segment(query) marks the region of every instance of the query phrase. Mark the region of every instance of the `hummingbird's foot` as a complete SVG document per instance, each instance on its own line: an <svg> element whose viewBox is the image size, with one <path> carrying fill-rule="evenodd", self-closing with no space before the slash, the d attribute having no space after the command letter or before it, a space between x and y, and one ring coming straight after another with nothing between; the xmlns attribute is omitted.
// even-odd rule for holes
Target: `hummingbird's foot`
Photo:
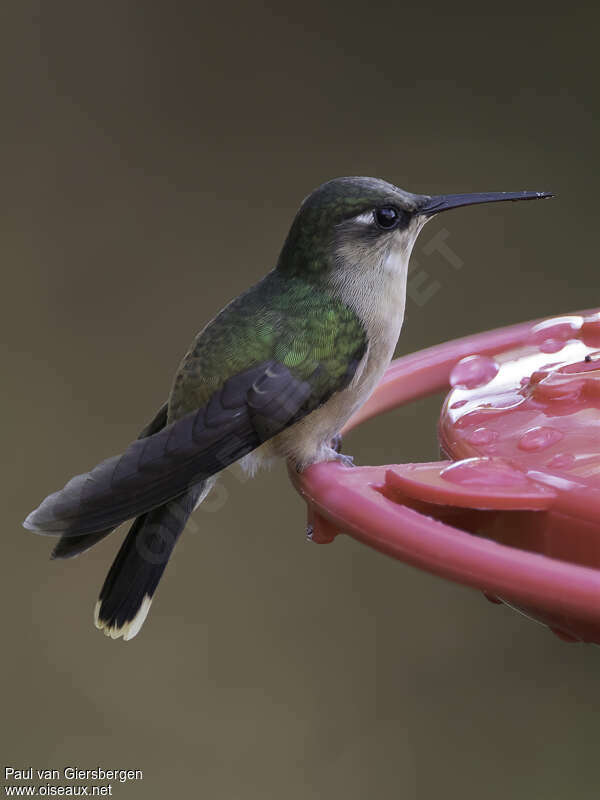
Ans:
<svg viewBox="0 0 600 800"><path fill-rule="evenodd" d="M347 467L353 467L355 466L353 457L341 453L342 441L342 435L338 433L332 438L330 443L331 459L337 461Z"/></svg>
<svg viewBox="0 0 600 800"><path fill-rule="evenodd" d="M305 541L308 542L312 543L313 541L314 529L312 524L308 524L306 527L306 536Z"/></svg>
<svg viewBox="0 0 600 800"><path fill-rule="evenodd" d="M353 467L355 466L353 457L336 451L332 451L334 454L332 460L336 461L347 467Z"/></svg>
<svg viewBox="0 0 600 800"><path fill-rule="evenodd" d="M337 433L332 439L330 445L332 449L339 453L340 453L342 444L342 435Z"/></svg>
<svg viewBox="0 0 600 800"><path fill-rule="evenodd" d="M329 446L328 446L321 449L316 459L304 463L291 461L291 464L297 473L301 474L302 472L313 464L335 461L347 467L353 467L355 466L353 457L339 452Z"/></svg>

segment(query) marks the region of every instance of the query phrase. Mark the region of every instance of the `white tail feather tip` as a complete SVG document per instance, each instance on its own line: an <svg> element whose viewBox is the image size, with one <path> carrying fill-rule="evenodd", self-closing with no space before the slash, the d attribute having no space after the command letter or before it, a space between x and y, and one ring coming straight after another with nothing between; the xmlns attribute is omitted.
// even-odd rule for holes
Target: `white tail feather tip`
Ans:
<svg viewBox="0 0 600 800"><path fill-rule="evenodd" d="M145 595L141 604L134 618L119 627L115 625L108 625L107 622L100 618L101 600L97 601L94 611L94 622L96 627L104 632L105 635L113 639L123 638L124 641L128 641L135 637L139 632L148 614L153 599L149 595Z"/></svg>

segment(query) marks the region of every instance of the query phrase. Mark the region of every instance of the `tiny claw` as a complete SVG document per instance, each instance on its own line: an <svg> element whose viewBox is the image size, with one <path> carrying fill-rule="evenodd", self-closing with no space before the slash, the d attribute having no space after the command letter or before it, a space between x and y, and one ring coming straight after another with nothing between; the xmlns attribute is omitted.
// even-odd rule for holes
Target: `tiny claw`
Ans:
<svg viewBox="0 0 600 800"><path fill-rule="evenodd" d="M314 541L313 537L314 535L314 528L312 524L308 524L306 527L306 536L305 541L313 543Z"/></svg>
<svg viewBox="0 0 600 800"><path fill-rule="evenodd" d="M342 464L343 466L350 467L355 467L354 461L354 457L341 453L337 453L335 460Z"/></svg>

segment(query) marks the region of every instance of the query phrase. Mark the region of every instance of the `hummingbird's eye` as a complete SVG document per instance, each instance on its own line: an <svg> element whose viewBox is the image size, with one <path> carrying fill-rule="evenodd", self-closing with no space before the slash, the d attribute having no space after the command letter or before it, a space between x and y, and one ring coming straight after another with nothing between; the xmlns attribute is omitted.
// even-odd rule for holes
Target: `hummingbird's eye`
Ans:
<svg viewBox="0 0 600 800"><path fill-rule="evenodd" d="M384 206L374 210L374 218L376 223L381 229L390 230L397 226L398 222L400 221L401 215L398 209L393 206Z"/></svg>

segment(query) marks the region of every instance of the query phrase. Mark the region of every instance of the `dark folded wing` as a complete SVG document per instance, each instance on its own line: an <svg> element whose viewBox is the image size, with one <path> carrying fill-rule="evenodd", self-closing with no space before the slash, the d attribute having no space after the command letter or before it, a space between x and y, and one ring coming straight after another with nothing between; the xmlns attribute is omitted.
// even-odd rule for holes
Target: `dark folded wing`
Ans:
<svg viewBox="0 0 600 800"><path fill-rule="evenodd" d="M300 379L281 363L271 360L229 378L203 408L192 412L147 437L134 441L123 454L103 461L90 472L72 478L62 490L49 496L26 519L24 527L42 533L75 536L104 530L156 507L187 490L191 485L220 471L313 409L343 385L330 385L315 398L311 383ZM344 385L352 376L345 374Z"/></svg>

